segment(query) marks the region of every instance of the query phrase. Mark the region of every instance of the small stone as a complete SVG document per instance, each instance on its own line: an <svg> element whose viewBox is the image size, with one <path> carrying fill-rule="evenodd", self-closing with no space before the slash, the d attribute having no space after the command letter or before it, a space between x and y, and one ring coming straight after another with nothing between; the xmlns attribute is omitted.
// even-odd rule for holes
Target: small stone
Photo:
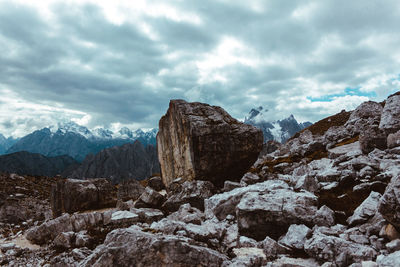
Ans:
<svg viewBox="0 0 400 267"><path fill-rule="evenodd" d="M317 212L314 219L314 223L319 226L331 226L335 225L335 214L333 210L328 207L324 205L317 211Z"/></svg>
<svg viewBox="0 0 400 267"><path fill-rule="evenodd" d="M157 191L161 191L161 190L165 189L165 185L164 185L161 177L157 176L153 177L148 180L148 186Z"/></svg>
<svg viewBox="0 0 400 267"><path fill-rule="evenodd" d="M279 243L291 248L298 249L304 249L304 244L307 239L307 238L311 233L311 229L304 225L298 225L292 224L289 228L285 236L279 240Z"/></svg>
<svg viewBox="0 0 400 267"><path fill-rule="evenodd" d="M257 241L251 238L246 237L244 236L240 236L239 240L238 241L238 247L257 247Z"/></svg>
<svg viewBox="0 0 400 267"><path fill-rule="evenodd" d="M390 253L400 250L400 239L396 239L386 244L387 251L388 250Z"/></svg>
<svg viewBox="0 0 400 267"><path fill-rule="evenodd" d="M231 181L230 182L229 180L224 182L224 186L222 190L223 192L227 192L239 187L241 187L240 183L235 182Z"/></svg>

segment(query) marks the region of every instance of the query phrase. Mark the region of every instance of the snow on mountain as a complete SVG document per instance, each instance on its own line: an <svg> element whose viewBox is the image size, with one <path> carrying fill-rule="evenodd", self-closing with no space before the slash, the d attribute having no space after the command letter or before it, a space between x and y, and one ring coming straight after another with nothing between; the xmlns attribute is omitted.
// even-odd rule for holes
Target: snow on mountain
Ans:
<svg viewBox="0 0 400 267"><path fill-rule="evenodd" d="M269 117L265 114L269 111L261 106L260 107L253 109L249 112L249 116L245 118L245 123L255 126L259 128L263 131L264 138L264 142L271 140L274 140L279 142L284 143L292 136L299 131L311 125L311 122L298 123L292 114L288 118L281 120L273 121L269 121L265 118Z"/></svg>
<svg viewBox="0 0 400 267"><path fill-rule="evenodd" d="M84 137L89 140L99 140L122 139L128 139L134 141L138 139L143 139L140 141L145 141L145 144L150 143L154 144L153 140L149 140L155 138L158 131L158 129L152 129L146 132L140 129L133 131L126 127L121 128L118 132L114 132L108 129L100 128L96 128L91 130L74 122L70 121L71 122L62 122L52 126L48 127L52 134L56 133L63 134L70 132L82 135Z"/></svg>

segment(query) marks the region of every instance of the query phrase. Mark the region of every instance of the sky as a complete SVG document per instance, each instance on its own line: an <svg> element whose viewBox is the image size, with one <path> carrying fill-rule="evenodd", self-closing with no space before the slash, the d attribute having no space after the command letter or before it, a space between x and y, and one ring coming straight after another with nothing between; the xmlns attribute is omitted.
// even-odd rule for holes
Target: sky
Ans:
<svg viewBox="0 0 400 267"><path fill-rule="evenodd" d="M316 121L345 109L350 110L367 100L381 101L400 88L400 1L392 0L380 1L376 0L274 1L199 0L154 1L150 0L120 1L78 0L74 1L0 0L0 133L17 137L58 122L71 120L90 128L103 127L114 129L125 126L135 129L157 127L159 119L168 110L169 99L183 99L221 106L235 118L243 119L252 108L262 106L267 109L270 120L282 119L292 114L300 121Z"/></svg>

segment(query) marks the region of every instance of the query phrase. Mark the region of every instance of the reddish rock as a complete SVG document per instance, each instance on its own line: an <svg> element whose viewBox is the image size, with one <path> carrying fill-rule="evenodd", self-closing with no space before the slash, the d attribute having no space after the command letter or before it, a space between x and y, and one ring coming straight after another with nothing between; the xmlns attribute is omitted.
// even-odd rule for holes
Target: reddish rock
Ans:
<svg viewBox="0 0 400 267"><path fill-rule="evenodd" d="M207 180L212 182L217 186L222 187L225 180L239 180L243 175L256 160L263 146L263 136L262 131L252 126L244 124L231 117L226 111L219 107L201 103L189 103L183 100L171 100L168 111L161 119L159 123L159 132L157 136L158 155L160 160L163 182L167 186L176 178L181 177L185 180Z"/></svg>

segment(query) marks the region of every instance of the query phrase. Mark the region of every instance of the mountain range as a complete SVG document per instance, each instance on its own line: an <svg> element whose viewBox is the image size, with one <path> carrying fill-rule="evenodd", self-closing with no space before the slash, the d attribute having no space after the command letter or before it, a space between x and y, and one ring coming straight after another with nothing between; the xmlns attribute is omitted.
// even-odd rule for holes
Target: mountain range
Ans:
<svg viewBox="0 0 400 267"><path fill-rule="evenodd" d="M303 129L308 127L313 124L310 122L298 123L294 116L290 115L288 118L281 120L273 121L269 121L264 117L268 117L265 115L268 111L268 109L264 109L261 105L260 107L250 110L248 117L245 118L244 123L252 125L257 127L261 129L263 133L264 138L264 142L272 140L282 143L284 143L291 137L295 134Z"/></svg>
<svg viewBox="0 0 400 267"><path fill-rule="evenodd" d="M132 179L141 180L147 178L156 173L160 173L160 167L155 146L151 145L144 146L138 139L133 144L131 143L104 149L95 155L89 154L82 163L74 168L68 168L62 175L63 177L83 179L84 178L92 178L105 177L109 179L114 183L118 183L123 180Z"/></svg>
<svg viewBox="0 0 400 267"><path fill-rule="evenodd" d="M138 140L145 146L149 144L156 145L156 140L157 128L146 132L140 129L133 131L125 127L116 132L102 128L91 130L84 126L79 125L73 122L60 123L56 126L47 127L33 132L12 143L8 142L8 146L3 153L7 154L22 151L27 151L33 153L39 153L45 156L51 157L63 155L68 155L80 162L83 161L88 154L95 154L106 148L118 146Z"/></svg>

